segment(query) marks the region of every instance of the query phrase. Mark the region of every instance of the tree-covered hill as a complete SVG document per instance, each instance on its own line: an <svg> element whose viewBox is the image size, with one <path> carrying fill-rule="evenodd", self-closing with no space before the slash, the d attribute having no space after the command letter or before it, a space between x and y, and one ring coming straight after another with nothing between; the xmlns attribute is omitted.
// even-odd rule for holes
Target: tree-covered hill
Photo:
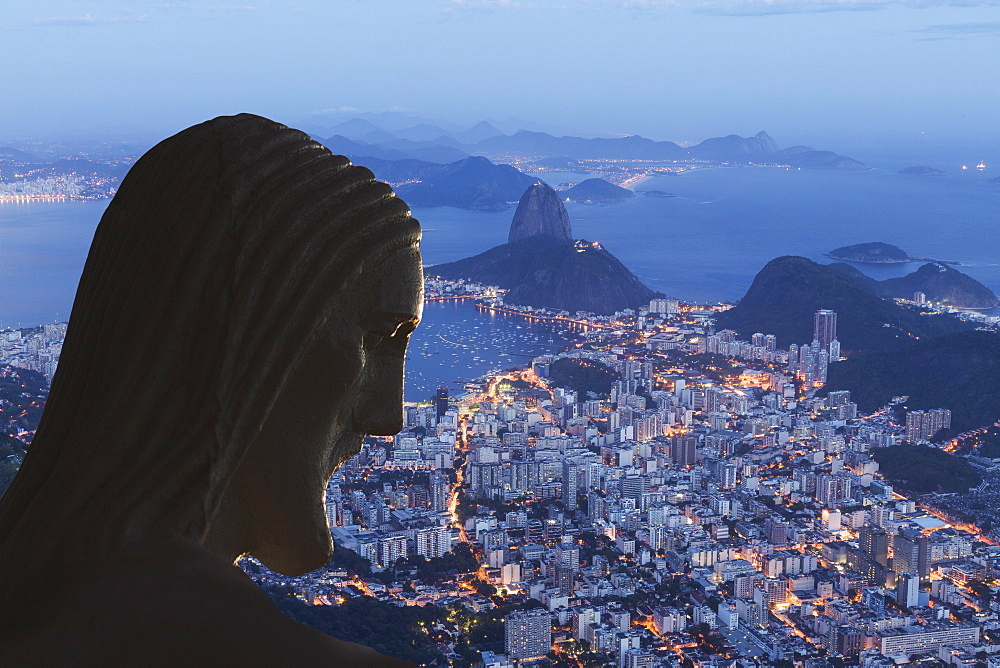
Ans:
<svg viewBox="0 0 1000 668"><path fill-rule="evenodd" d="M886 353L874 351L830 365L825 391L850 389L852 398L864 412L872 411L888 403L893 396L909 395L906 407L911 410L946 408L951 409L953 431L962 431L991 424L1000 417L1000 334L987 331L965 331L918 341L905 349Z"/></svg>
<svg viewBox="0 0 1000 668"><path fill-rule="evenodd" d="M933 315L900 306L876 294L871 287L876 281L832 265L821 265L803 257L783 256L770 261L757 275L748 291L736 306L720 314L717 320L718 328L734 329L748 339L754 332L774 333L780 345L809 343L813 336L813 317L816 310L831 309L838 313L838 337L845 353L875 349L897 349L922 339L972 328L967 324L949 315Z"/></svg>
<svg viewBox="0 0 1000 668"><path fill-rule="evenodd" d="M554 385L567 388L577 393L580 399L586 398L588 392L592 392L597 395L608 396L614 383L619 379L619 374L605 365L595 360L587 359L562 358L552 363L549 370L549 378Z"/></svg>
<svg viewBox="0 0 1000 668"><path fill-rule="evenodd" d="M272 600L285 615L298 622L326 633L341 640L354 642L370 647L383 654L410 661L421 666L441 657L419 627L420 623L431 624L444 617L443 611L433 606L421 606L401 607L366 596L350 599L338 606L312 606L301 601L289 591L282 588L273 588L266 591Z"/></svg>
<svg viewBox="0 0 1000 668"><path fill-rule="evenodd" d="M493 248L476 256L432 267L428 272L447 278L465 278L510 289L505 299L508 303L575 312L586 311L604 314L648 304L657 294L648 288L613 255L601 246L583 241L567 242L545 235L537 235Z"/></svg>
<svg viewBox="0 0 1000 668"><path fill-rule="evenodd" d="M981 483L982 478L964 458L948 454L940 449L924 445L913 446L902 445L885 448L876 448L871 451L871 455L879 464L882 475L895 485L912 493L921 494L936 492L965 492Z"/></svg>

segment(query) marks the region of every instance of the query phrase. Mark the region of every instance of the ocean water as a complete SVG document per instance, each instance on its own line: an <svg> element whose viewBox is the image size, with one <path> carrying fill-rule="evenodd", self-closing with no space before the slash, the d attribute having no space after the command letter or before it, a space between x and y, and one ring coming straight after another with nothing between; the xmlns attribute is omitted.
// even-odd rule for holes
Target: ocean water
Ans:
<svg viewBox="0 0 1000 668"><path fill-rule="evenodd" d="M801 255L822 263L833 262L822 254L841 246L872 241L890 242L914 256L963 262L960 269L1000 294L1000 185L984 183L999 171L971 172L941 177L918 177L877 170L851 171L791 170L780 168L712 168L650 178L633 186L633 190L661 190L678 196L669 198L639 195L619 203L604 205L566 203L575 237L600 242L649 286L672 297L701 302L730 301L741 298L757 273L769 260L781 255ZM513 211L472 213L448 208L416 209L415 213L428 230L424 246L425 262L432 264L460 259L505 242ZM913 272L920 263L900 265L855 265L878 280ZM552 185L587 177L557 172L536 175Z"/></svg>
<svg viewBox="0 0 1000 668"><path fill-rule="evenodd" d="M652 288L673 297L699 302L732 301L742 296L763 264L779 255L801 255L820 262L832 262L822 254L840 246L871 241L893 243L911 255L962 262L959 268L1000 294L1000 185L984 183L999 171L951 171L943 177L906 176L887 170L838 172L757 168L710 168L651 178L632 186L637 190L661 190L677 195L670 198L639 196L614 205L567 204L575 237L601 242ZM0 325L26 325L67 319L92 235L108 202L0 203ZM546 350L551 335L554 347L560 334L538 325L519 330L517 319L489 317L468 304L430 304L412 342L407 398L424 398L439 385L455 387L454 381L473 377ZM465 258L505 242L514 211L475 212L447 207L415 208L414 213L424 226L424 262L429 265ZM886 266L855 265L877 279L907 274L920 264ZM537 175L553 185L587 178L580 175L550 172ZM428 353L429 346L438 346L439 354ZM447 344L441 337L466 346Z"/></svg>
<svg viewBox="0 0 1000 668"><path fill-rule="evenodd" d="M68 319L79 279L96 226L108 204L107 200L94 201L38 202L0 202L0 326L29 326Z"/></svg>
<svg viewBox="0 0 1000 668"><path fill-rule="evenodd" d="M518 316L482 312L471 302L446 301L426 303L421 324L413 334L407 353L404 395L408 401L421 401L433 395L438 387L447 387L454 393L460 393L465 382L480 377L491 371L524 366L533 358L543 354L556 352L577 340L576 336L562 327L546 322L530 322Z"/></svg>

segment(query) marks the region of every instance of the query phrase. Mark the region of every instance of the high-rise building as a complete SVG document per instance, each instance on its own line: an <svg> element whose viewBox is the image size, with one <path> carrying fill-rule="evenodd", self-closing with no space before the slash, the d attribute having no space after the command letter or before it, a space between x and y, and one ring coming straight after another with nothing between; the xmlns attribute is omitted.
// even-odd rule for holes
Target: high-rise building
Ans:
<svg viewBox="0 0 1000 668"><path fill-rule="evenodd" d="M573 592L576 577L580 568L579 548L573 543L560 543L555 549L555 572L554 585L561 591L568 594Z"/></svg>
<svg viewBox="0 0 1000 668"><path fill-rule="evenodd" d="M917 529L900 528L894 538L893 547L893 570L898 573L911 573L926 579L930 574L929 551L928 537Z"/></svg>
<svg viewBox="0 0 1000 668"><path fill-rule="evenodd" d="M593 606L586 606L573 608L573 614L571 627L574 638L593 643L593 625L599 624L601 616L600 608Z"/></svg>
<svg viewBox="0 0 1000 668"><path fill-rule="evenodd" d="M909 411L906 416L906 440L913 442L931 439L939 430L951 428L951 410L939 408L928 411Z"/></svg>
<svg viewBox="0 0 1000 668"><path fill-rule="evenodd" d="M512 612L505 617L505 648L508 658L512 660L525 660L544 657L549 651L551 646L551 619L548 612L543 609L533 609L525 611Z"/></svg>
<svg viewBox="0 0 1000 668"><path fill-rule="evenodd" d="M888 566L888 556L889 536L885 529L877 526L865 525L859 531L859 546L863 554L873 561L883 566Z"/></svg>
<svg viewBox="0 0 1000 668"><path fill-rule="evenodd" d="M735 464L727 463L720 468L720 485L726 489L732 489L737 486L738 478L738 468Z"/></svg>
<svg viewBox="0 0 1000 668"><path fill-rule="evenodd" d="M449 408L449 393L447 387L439 387L436 392L435 401L436 416L439 421L442 418Z"/></svg>
<svg viewBox="0 0 1000 668"><path fill-rule="evenodd" d="M829 347L831 342L837 339L837 313L831 310L822 309L817 311L814 316L814 334L813 339L819 342L820 349L829 351Z"/></svg>
<svg viewBox="0 0 1000 668"><path fill-rule="evenodd" d="M829 650L833 653L848 657L854 657L858 656L865 646L865 635L864 631L854 626L845 624L837 626L831 628L828 643Z"/></svg>
<svg viewBox="0 0 1000 668"><path fill-rule="evenodd" d="M679 435L673 437L671 445L671 455L676 466L683 466L694 465L697 460L696 446L697 442L697 437L690 435Z"/></svg>
<svg viewBox="0 0 1000 668"><path fill-rule="evenodd" d="M439 471L435 471L430 474L429 480L430 502L431 509L436 512L442 512L447 510L449 501L450 491L450 484L447 475Z"/></svg>
<svg viewBox="0 0 1000 668"><path fill-rule="evenodd" d="M428 528L418 529L415 534L415 542L416 546L415 553L430 558L439 557L447 553L451 547L451 535L448 529L443 527L430 527Z"/></svg>
<svg viewBox="0 0 1000 668"><path fill-rule="evenodd" d="M790 345L788 352L788 359L786 367L789 371L797 372L799 368L799 347L794 343Z"/></svg>
<svg viewBox="0 0 1000 668"><path fill-rule="evenodd" d="M896 598L897 602L901 607L908 608L916 607L919 603L919 585L920 579L918 575L913 573L906 572L898 574L896 586Z"/></svg>
<svg viewBox="0 0 1000 668"><path fill-rule="evenodd" d="M407 542L406 535L399 535L387 536L378 540L377 547L377 554L379 564L384 567L395 564L398 559L407 557Z"/></svg>
<svg viewBox="0 0 1000 668"><path fill-rule="evenodd" d="M575 462L566 459L563 463L563 487L562 492L564 505L567 512L572 513L576 511L578 504L577 500L579 483L579 465Z"/></svg>
<svg viewBox="0 0 1000 668"><path fill-rule="evenodd" d="M862 590L862 596L861 601L863 606L872 612L879 614L885 612L885 596L881 587L867 587Z"/></svg>
<svg viewBox="0 0 1000 668"><path fill-rule="evenodd" d="M650 490L650 477L646 475L628 475L620 481L622 497L634 499L638 502L642 497L642 495Z"/></svg>

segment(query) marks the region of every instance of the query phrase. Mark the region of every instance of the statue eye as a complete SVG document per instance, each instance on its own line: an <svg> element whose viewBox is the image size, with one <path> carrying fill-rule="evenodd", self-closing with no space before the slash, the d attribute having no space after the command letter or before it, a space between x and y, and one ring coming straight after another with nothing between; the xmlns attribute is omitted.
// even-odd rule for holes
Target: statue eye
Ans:
<svg viewBox="0 0 1000 668"><path fill-rule="evenodd" d="M364 336L363 343L365 347L370 350L377 348L393 337L393 332L388 330L368 331Z"/></svg>
<svg viewBox="0 0 1000 668"><path fill-rule="evenodd" d="M364 345L367 349L372 350L384 345L396 345L405 346L408 340L410 334L415 328L415 323L407 321L397 323L394 327L371 330L364 335Z"/></svg>

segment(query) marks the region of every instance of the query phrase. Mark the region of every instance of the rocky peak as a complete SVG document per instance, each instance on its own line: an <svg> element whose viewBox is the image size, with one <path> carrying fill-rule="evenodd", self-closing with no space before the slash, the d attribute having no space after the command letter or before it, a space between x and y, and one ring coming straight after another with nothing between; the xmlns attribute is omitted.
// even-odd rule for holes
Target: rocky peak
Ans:
<svg viewBox="0 0 1000 668"><path fill-rule="evenodd" d="M508 243L512 243L536 235L547 235L567 242L572 240L571 226L568 212L556 192L546 184L539 182L529 187L520 198L510 229Z"/></svg>

